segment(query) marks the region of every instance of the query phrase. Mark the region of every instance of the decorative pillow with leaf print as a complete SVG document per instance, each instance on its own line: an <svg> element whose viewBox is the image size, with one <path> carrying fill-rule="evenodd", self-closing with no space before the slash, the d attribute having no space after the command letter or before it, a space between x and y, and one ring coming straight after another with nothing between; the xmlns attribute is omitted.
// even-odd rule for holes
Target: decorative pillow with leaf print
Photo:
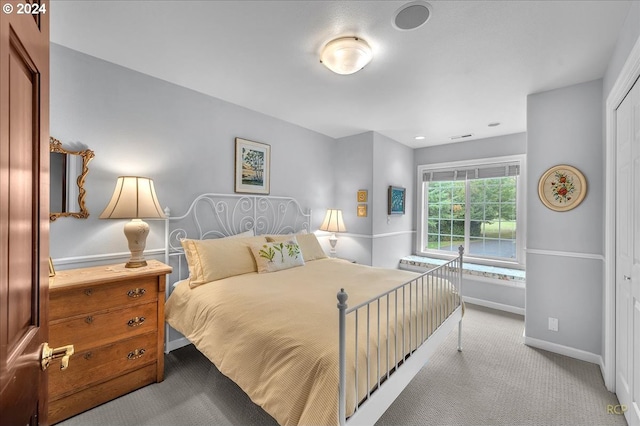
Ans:
<svg viewBox="0 0 640 426"><path fill-rule="evenodd" d="M259 244L255 244L251 246L251 250L256 262L259 273L273 272L304 265L302 253L295 237L293 236L285 241L275 242L270 242Z"/></svg>

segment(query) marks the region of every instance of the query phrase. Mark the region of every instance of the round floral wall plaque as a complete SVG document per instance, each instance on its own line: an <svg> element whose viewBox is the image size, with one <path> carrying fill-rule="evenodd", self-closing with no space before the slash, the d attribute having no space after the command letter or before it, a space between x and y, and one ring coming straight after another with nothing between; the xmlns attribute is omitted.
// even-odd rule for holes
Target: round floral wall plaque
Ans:
<svg viewBox="0 0 640 426"><path fill-rule="evenodd" d="M583 200L586 194L587 188L587 183L583 174L577 169L568 165L559 165L552 167L543 174L539 181L538 188L539 197L545 206L555 211L568 211L578 206Z"/></svg>

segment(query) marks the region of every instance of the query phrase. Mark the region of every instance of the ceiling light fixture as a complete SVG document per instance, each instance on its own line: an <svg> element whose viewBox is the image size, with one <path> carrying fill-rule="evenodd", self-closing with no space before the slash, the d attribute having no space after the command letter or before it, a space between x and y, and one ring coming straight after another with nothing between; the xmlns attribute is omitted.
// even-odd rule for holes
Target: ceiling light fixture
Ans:
<svg viewBox="0 0 640 426"><path fill-rule="evenodd" d="M489 123L488 126L489 127L496 127L500 125L502 123L498 122L491 122L493 123Z"/></svg>
<svg viewBox="0 0 640 426"><path fill-rule="evenodd" d="M415 138L413 139L418 140L424 140L425 138L425 136L415 136Z"/></svg>
<svg viewBox="0 0 640 426"><path fill-rule="evenodd" d="M330 41L323 49L319 60L329 69L337 74L346 75L352 74L360 70L370 62L373 57L372 50L365 40L357 37L342 37Z"/></svg>

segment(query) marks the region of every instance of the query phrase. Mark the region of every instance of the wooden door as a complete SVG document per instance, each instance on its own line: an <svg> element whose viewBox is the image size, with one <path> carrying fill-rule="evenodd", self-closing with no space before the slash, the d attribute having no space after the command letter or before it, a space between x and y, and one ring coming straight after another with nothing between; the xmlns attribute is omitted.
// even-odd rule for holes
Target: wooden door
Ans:
<svg viewBox="0 0 640 426"><path fill-rule="evenodd" d="M621 405L619 412L624 411L628 424L632 426L640 426L640 83L636 82L617 110L616 118L617 136L616 223L616 392Z"/></svg>
<svg viewBox="0 0 640 426"><path fill-rule="evenodd" d="M46 375L40 367L42 346L47 337L49 211L49 11L28 2L3 1L0 18L0 423L8 425L27 425L46 424ZM43 2L45 9L49 7L50 2Z"/></svg>

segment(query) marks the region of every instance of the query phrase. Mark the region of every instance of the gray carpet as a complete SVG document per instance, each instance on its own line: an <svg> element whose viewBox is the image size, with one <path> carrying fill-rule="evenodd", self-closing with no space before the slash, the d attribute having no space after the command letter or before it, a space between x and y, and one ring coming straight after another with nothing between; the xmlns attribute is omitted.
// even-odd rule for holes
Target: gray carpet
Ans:
<svg viewBox="0 0 640 426"><path fill-rule="evenodd" d="M598 366L541 350L530 348L522 344L523 317L468 304L463 329L463 353L456 352L457 333L452 333L433 357L381 418L376 425L625 425L624 416L607 413L607 404L618 404L616 396L606 390ZM164 382L151 385L62 422L60 426L95 425L276 425L275 421L254 403L232 382L224 376L202 355L190 345L166 355L166 377Z"/></svg>

